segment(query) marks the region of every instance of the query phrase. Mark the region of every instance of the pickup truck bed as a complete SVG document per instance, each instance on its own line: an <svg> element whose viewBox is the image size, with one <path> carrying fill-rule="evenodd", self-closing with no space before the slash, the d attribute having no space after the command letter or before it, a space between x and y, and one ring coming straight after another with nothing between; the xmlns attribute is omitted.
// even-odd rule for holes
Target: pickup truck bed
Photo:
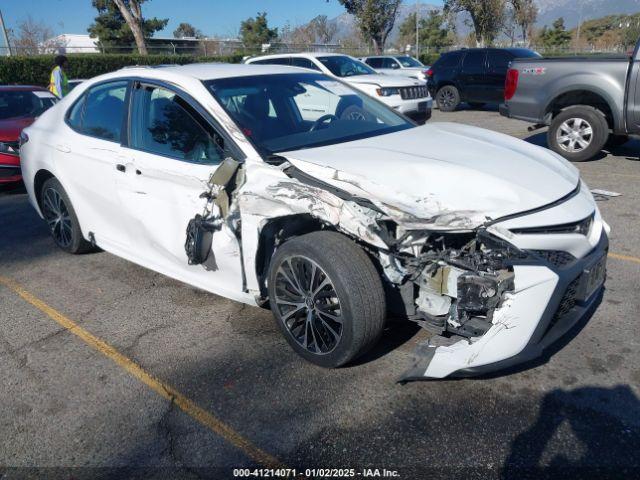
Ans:
<svg viewBox="0 0 640 480"><path fill-rule="evenodd" d="M500 113L504 116L528 121L540 126L550 125L548 137L549 147L571 161L583 161L593 157L604 147L607 141L616 142L626 139L626 135L640 133L640 85L636 86L638 79L638 46L632 56L547 58L543 59L516 59L511 64L505 88L505 103L500 106Z"/></svg>

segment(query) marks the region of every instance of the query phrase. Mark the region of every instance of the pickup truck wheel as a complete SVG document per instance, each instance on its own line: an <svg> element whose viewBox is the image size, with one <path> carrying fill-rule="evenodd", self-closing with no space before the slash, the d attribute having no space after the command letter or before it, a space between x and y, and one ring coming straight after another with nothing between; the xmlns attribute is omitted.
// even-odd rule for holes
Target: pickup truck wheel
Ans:
<svg viewBox="0 0 640 480"><path fill-rule="evenodd" d="M454 86L448 85L439 89L436 95L436 101L439 109L444 112L452 112L456 110L460 103L460 95L458 89Z"/></svg>
<svg viewBox="0 0 640 480"><path fill-rule="evenodd" d="M300 236L286 242L277 250L271 262L268 285L270 305L280 329L290 345L303 358L322 367L331 368L342 366L365 352L375 344L383 329L386 311L385 296L380 276L367 254L354 242L340 233L321 231Z"/></svg>
<svg viewBox="0 0 640 480"><path fill-rule="evenodd" d="M84 239L81 230L78 220L70 200L66 192L60 183L56 178L50 178L44 184L41 191L41 210L44 218L47 222L52 236L57 246L68 253L77 254L85 253L93 250L92 245Z"/></svg>
<svg viewBox="0 0 640 480"><path fill-rule="evenodd" d="M552 120L547 136L548 144L551 149L571 161L578 162L589 160L602 150L609 135L608 124L603 114L598 110L589 106L578 106L565 109Z"/></svg>

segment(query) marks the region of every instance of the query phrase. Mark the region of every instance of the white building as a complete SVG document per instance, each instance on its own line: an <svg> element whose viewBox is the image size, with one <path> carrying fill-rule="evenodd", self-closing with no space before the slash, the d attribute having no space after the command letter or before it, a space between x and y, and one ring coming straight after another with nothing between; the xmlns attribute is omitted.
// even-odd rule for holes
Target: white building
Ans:
<svg viewBox="0 0 640 480"><path fill-rule="evenodd" d="M97 45L98 39L85 34L61 34L46 41L43 46L46 53L56 53L60 54L77 53L100 53Z"/></svg>

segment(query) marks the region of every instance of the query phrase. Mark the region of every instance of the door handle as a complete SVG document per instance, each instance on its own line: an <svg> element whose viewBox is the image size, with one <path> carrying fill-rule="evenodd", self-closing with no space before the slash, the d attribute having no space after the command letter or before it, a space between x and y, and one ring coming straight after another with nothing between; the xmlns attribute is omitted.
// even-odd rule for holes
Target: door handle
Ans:
<svg viewBox="0 0 640 480"><path fill-rule="evenodd" d="M120 172L126 172L126 168L125 165L121 164L117 164L116 167L116 169Z"/></svg>
<svg viewBox="0 0 640 480"><path fill-rule="evenodd" d="M57 144L55 148L59 151L63 153L70 153L71 151L71 150L68 146L60 144Z"/></svg>

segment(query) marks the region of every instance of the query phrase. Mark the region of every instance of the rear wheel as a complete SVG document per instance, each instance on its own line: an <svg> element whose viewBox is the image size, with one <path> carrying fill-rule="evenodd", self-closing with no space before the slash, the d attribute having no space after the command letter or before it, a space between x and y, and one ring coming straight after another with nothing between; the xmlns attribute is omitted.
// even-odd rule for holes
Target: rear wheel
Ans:
<svg viewBox="0 0 640 480"><path fill-rule="evenodd" d="M578 162L589 160L602 150L609 136L609 131L606 119L600 111L590 106L576 106L565 109L553 119L547 133L548 146L554 151L571 161Z"/></svg>
<svg viewBox="0 0 640 480"><path fill-rule="evenodd" d="M357 244L341 234L323 231L307 234L288 241L278 249L271 263L268 288L271 308L280 329L290 345L301 356L312 363L329 368L338 367L347 363L365 352L375 344L381 334L385 319L385 299L381 279L371 260Z"/></svg>
<svg viewBox="0 0 640 480"><path fill-rule="evenodd" d="M456 110L460 103L460 95L458 90L455 86L451 85L447 85L439 89L436 95L436 101L440 110L444 112L452 112Z"/></svg>
<svg viewBox="0 0 640 480"><path fill-rule="evenodd" d="M56 244L63 250L73 254L85 253L93 249L92 245L84 239L80 227L77 217L68 196L59 181L55 178L50 178L44 183L41 193L41 211L49 227L52 236Z"/></svg>

